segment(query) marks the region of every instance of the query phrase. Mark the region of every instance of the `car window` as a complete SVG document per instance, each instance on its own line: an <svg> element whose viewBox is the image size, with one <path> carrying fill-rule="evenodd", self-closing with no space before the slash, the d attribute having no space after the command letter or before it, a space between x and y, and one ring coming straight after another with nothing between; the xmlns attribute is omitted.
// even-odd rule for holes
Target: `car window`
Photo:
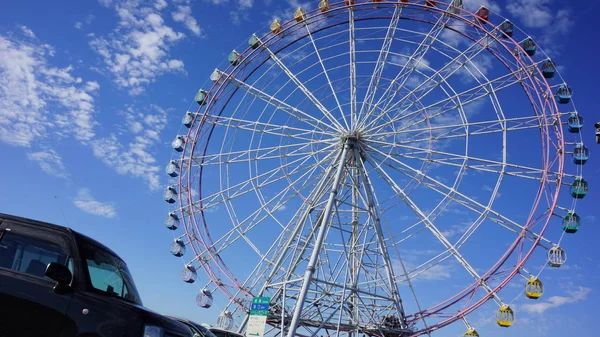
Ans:
<svg viewBox="0 0 600 337"><path fill-rule="evenodd" d="M227 333L227 332L219 330L215 330L211 329L211 331L215 336L220 337L229 337Z"/></svg>
<svg viewBox="0 0 600 337"><path fill-rule="evenodd" d="M202 337L216 337L211 331L203 326L195 324L193 326L194 331L195 331Z"/></svg>
<svg viewBox="0 0 600 337"><path fill-rule="evenodd" d="M116 297L119 297L137 304L141 304L140 298L134 285L133 280L125 263L120 259L112 254L97 249L91 246L85 246L82 250L83 257L86 265L91 285L95 289Z"/></svg>
<svg viewBox="0 0 600 337"><path fill-rule="evenodd" d="M67 255L60 246L54 243L31 237L21 235L6 231L2 236L0 243L0 268L5 268L41 277L45 277L45 271L48 264L52 262L67 265Z"/></svg>

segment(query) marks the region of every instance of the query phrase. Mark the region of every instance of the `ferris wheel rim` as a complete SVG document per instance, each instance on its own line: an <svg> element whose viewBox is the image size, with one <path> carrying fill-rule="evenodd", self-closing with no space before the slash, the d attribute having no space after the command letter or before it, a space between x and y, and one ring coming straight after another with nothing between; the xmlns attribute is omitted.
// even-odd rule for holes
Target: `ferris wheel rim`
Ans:
<svg viewBox="0 0 600 337"><path fill-rule="evenodd" d="M204 214L204 210L201 210L201 214L203 219L203 227L204 225L206 231L209 236L208 237L209 240L211 240L211 243L209 246L212 246L212 240L209 234L208 234L209 230L205 220ZM192 200L191 191L188 191L188 201L190 205L192 204ZM192 150L196 145L197 141L197 137L198 137L200 133L199 132L194 136L196 137L194 140ZM198 224L196 222L194 218L195 217L190 217L194 223L194 227L197 227ZM560 157L561 161L560 165L562 169L564 158L564 157ZM190 183L190 178L191 180L192 175L188 174L187 176L188 180L188 184ZM359 3L361 4L357 4L345 7L359 6L365 4L363 3ZM382 5L392 3L388 1L383 1L385 2L381 2ZM560 185L559 183L559 187L555 195L558 195L560 190ZM526 229L530 224L531 220L529 220L528 219ZM534 244L534 248L531 249L528 255L530 255L533 250L536 246ZM213 258L216 258L220 260L220 258L217 254L217 256L213 256ZM562 132L562 128L558 128L559 132L563 133ZM220 261L224 264L223 267L227 268L223 261L222 260ZM527 260L523 260L521 267L526 261ZM188 227L186 226L185 225L186 231L187 232L188 231ZM547 221L544 227L544 231L547 225ZM517 242L516 241L513 245L516 247ZM552 101L555 106L557 102ZM543 188L543 183L540 189L541 191ZM536 242L536 243L540 240L539 236ZM191 165L187 168L191 170ZM511 280L509 279L505 282L507 283ZM396 1L392 4L397 5ZM547 128L548 126L546 123L545 127ZM200 195L200 200L202 200L201 195L201 194ZM540 236L542 236L543 230L541 234L540 232ZM282 50L286 48L288 47L283 47ZM515 268L516 271L520 268ZM190 135L192 132L192 130L190 130ZM554 203L556 204L556 197ZM195 254L199 254L196 251L195 252ZM539 68L538 70L536 66L536 68L539 73ZM551 217L548 217L548 222L550 218ZM198 128L199 131L202 128ZM205 148L205 154L206 152L206 146ZM182 160L184 159L182 154ZM184 223L185 221L185 216L184 218ZM208 141L205 143L208 144ZM193 233L193 230L190 232ZM233 273L230 274L233 276ZM231 74L228 76L232 76ZM201 167L202 171L203 167ZM199 191L199 193L203 192ZM327 28L322 28L324 29L328 28L326 27ZM560 140L563 141L564 143L564 140ZM558 111L558 110L559 109L555 110ZM183 177L183 175L180 176ZM191 185L187 185L190 186L192 186ZM471 14L474 16L472 13ZM214 124L213 127L214 129Z"/></svg>

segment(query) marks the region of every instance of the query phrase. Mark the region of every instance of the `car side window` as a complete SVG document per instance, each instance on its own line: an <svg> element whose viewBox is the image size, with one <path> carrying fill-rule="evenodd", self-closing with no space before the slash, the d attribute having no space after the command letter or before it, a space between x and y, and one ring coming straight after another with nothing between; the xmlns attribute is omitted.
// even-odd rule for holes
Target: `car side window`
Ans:
<svg viewBox="0 0 600 337"><path fill-rule="evenodd" d="M6 231L2 236L0 243L0 267L41 277L45 277L45 271L48 264L54 262L65 265L67 264L67 255L60 246L54 243Z"/></svg>

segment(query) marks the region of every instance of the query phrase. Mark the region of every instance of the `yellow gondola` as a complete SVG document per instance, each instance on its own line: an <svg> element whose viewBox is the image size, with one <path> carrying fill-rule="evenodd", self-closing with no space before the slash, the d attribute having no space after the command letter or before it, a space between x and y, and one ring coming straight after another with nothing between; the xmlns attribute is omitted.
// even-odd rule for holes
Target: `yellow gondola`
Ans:
<svg viewBox="0 0 600 337"><path fill-rule="evenodd" d="M469 328L465 334L462 336L467 337L479 337L479 335L475 329L473 328Z"/></svg>
<svg viewBox="0 0 600 337"><path fill-rule="evenodd" d="M305 20L306 16L306 12L301 8L299 8L295 11L294 15L294 19L298 22L301 22Z"/></svg>
<svg viewBox="0 0 600 337"><path fill-rule="evenodd" d="M502 327L509 327L513 324L515 319L514 316L514 311L507 305L502 305L498 311L496 315L497 320L497 324Z"/></svg>
<svg viewBox="0 0 600 337"><path fill-rule="evenodd" d="M531 277L528 281L525 288L525 293L528 298L533 299L537 299L541 297L543 295L544 289L543 283L538 279L534 277Z"/></svg>
<svg viewBox="0 0 600 337"><path fill-rule="evenodd" d="M322 14L323 13L327 13L331 8L331 7L328 0L321 0L318 7Z"/></svg>
<svg viewBox="0 0 600 337"><path fill-rule="evenodd" d="M277 19L276 19L271 23L270 28L270 29L272 33L277 35L281 33L282 31L282 29L280 21Z"/></svg>

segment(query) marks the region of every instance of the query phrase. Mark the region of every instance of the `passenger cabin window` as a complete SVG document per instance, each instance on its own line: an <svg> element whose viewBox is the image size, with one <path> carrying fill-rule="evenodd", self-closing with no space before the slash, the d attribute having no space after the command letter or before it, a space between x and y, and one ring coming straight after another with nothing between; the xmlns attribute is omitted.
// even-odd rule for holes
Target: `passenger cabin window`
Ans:
<svg viewBox="0 0 600 337"><path fill-rule="evenodd" d="M83 257L85 261L91 285L95 289L114 297L118 297L137 304L142 304L134 284L130 273L125 263L120 259L114 255L94 247L85 247L83 250Z"/></svg>
<svg viewBox="0 0 600 337"><path fill-rule="evenodd" d="M61 247L54 243L49 242L26 236L21 235L6 231L2 236L0 243L0 268L4 268L33 275L39 277L44 278L46 268L49 263L54 262L65 265L67 264L67 256Z"/></svg>

